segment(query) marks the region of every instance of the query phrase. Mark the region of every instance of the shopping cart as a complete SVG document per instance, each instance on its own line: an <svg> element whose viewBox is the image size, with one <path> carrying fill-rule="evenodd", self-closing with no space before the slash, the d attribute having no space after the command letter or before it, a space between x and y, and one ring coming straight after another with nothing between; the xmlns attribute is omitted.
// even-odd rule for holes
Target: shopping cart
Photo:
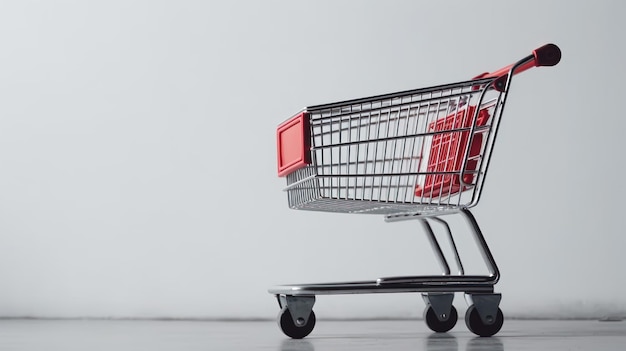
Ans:
<svg viewBox="0 0 626 351"><path fill-rule="evenodd" d="M384 215L386 221L417 219L421 224L443 271L443 275L390 277L367 281L277 286L268 291L277 297L281 310L278 319L282 331L291 338L303 338L313 330L316 320L313 310L316 295L421 292L426 304L424 318L429 328L436 332L447 332L456 325L458 314L453 304L454 292L463 292L469 305L464 319L468 329L479 336L493 336L503 326L503 315L500 306L501 294L494 292L494 285L500 280L498 268L476 221L469 209L478 203L513 75L535 66L554 66L560 61L561 51L555 44L546 44L518 62L491 73L484 73L468 81L309 107L280 125L277 130L278 174L287 178L288 203L291 208L305 210ZM441 216L455 213L465 218L486 266L489 275L466 275L449 225ZM432 221L441 224L447 235L459 274L451 274L449 265L431 226Z"/></svg>

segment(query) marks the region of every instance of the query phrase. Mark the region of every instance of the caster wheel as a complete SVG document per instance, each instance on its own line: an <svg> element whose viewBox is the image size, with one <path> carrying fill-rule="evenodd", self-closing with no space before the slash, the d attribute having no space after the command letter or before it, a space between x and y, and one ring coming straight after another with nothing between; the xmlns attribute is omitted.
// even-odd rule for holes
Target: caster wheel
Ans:
<svg viewBox="0 0 626 351"><path fill-rule="evenodd" d="M278 318L278 322L280 327L284 334L294 339L301 339L305 337L311 333L314 328L316 322L316 318L314 313L312 310L310 315L306 324L300 326L295 324L292 317L290 311L285 307L279 314Z"/></svg>
<svg viewBox="0 0 626 351"><path fill-rule="evenodd" d="M465 322L469 330L475 334L482 337L489 337L494 335L500 330L504 322L502 310L498 308L496 317L492 324L484 324L477 311L474 305L473 305L468 308L465 317Z"/></svg>
<svg viewBox="0 0 626 351"><path fill-rule="evenodd" d="M452 329L456 325L458 318L458 314L454 306L451 306L450 313L446 321L441 321L438 319L436 314L431 306L427 306L424 312L424 319L428 327L433 331L439 333L444 333Z"/></svg>

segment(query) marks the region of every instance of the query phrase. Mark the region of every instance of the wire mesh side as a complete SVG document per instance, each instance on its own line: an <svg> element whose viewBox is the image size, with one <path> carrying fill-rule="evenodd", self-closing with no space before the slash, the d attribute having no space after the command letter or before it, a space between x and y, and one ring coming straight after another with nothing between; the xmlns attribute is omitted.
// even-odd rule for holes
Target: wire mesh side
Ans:
<svg viewBox="0 0 626 351"><path fill-rule="evenodd" d="M290 187L288 191L288 200L290 208L300 208L304 209L303 205L310 204L322 198L318 180L316 177L316 167L309 166L297 170L287 175L287 182Z"/></svg>
<svg viewBox="0 0 626 351"><path fill-rule="evenodd" d="M488 118L482 123L475 122L480 113L494 114L499 92L492 91L492 96L486 100L484 92L490 82L469 81L457 84L306 108L310 117L312 164L288 179L288 184L300 183L288 191L291 207L328 211L371 213L385 213L406 212L437 208L464 206L473 196L474 185L481 173L482 161L493 119ZM442 181L439 190L432 183L428 192L415 190L438 178L443 179L459 179L460 184L453 188ZM441 167L436 164L446 164L446 157L452 160L468 159L463 162L465 172L458 162ZM476 152L469 153L477 135L481 135ZM445 128L437 127L446 118ZM433 147L434 140L439 144L438 148Z"/></svg>

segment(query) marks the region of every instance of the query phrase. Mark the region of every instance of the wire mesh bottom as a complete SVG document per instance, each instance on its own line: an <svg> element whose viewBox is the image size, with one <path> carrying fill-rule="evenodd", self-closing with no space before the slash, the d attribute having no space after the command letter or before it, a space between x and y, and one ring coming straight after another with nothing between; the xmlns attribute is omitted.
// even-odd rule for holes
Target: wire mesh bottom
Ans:
<svg viewBox="0 0 626 351"><path fill-rule="evenodd" d="M418 214L439 213L447 211L454 211L458 210L459 206L455 205L455 200L450 198L448 204L435 203L395 202L386 202L375 200L371 200L372 197L363 197L359 199L347 197L348 192L341 192L337 193L333 188L324 188L320 186L320 179L315 175L310 173L315 172L314 167L308 167L294 172L287 177L300 178L300 183L291 187L288 191L288 199L290 208L294 209L327 212L332 212L362 214L393 215L404 214ZM344 199L333 195L333 194L345 195ZM354 195L356 193L352 192L350 194Z"/></svg>

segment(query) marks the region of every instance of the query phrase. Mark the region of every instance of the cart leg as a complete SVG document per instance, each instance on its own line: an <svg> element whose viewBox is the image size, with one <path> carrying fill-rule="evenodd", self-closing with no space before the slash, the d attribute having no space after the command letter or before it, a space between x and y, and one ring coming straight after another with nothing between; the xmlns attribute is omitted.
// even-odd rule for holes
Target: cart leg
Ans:
<svg viewBox="0 0 626 351"><path fill-rule="evenodd" d="M499 279L500 275L499 271L494 259L483 235L477 222L475 218L472 214L468 209L462 209L460 213L462 214L470 225L476 243L479 251L483 259L491 277L494 285L496 284Z"/></svg>
<svg viewBox="0 0 626 351"><path fill-rule="evenodd" d="M438 217L428 218L441 224L444 228L447 234L447 236L450 246L451 251L453 252L458 270L458 275L464 275L464 269L460 257L451 229L448 223L444 220Z"/></svg>
<svg viewBox="0 0 626 351"><path fill-rule="evenodd" d="M450 275L450 270L449 265L445 257L436 237L430 225L426 219L420 219L420 223L422 224L423 228L427 235L427 237L434 253L439 263L441 268L443 271L443 275Z"/></svg>
<svg viewBox="0 0 626 351"><path fill-rule="evenodd" d="M480 336L491 336L496 334L501 328L503 324L503 314L499 306L501 299L501 294L497 293L466 293L465 297L469 307L466 312L465 321L469 330ZM461 213L469 223L473 233L475 241L481 254L494 285L498 282L500 275L499 271L494 259L475 218L468 209L462 209Z"/></svg>

